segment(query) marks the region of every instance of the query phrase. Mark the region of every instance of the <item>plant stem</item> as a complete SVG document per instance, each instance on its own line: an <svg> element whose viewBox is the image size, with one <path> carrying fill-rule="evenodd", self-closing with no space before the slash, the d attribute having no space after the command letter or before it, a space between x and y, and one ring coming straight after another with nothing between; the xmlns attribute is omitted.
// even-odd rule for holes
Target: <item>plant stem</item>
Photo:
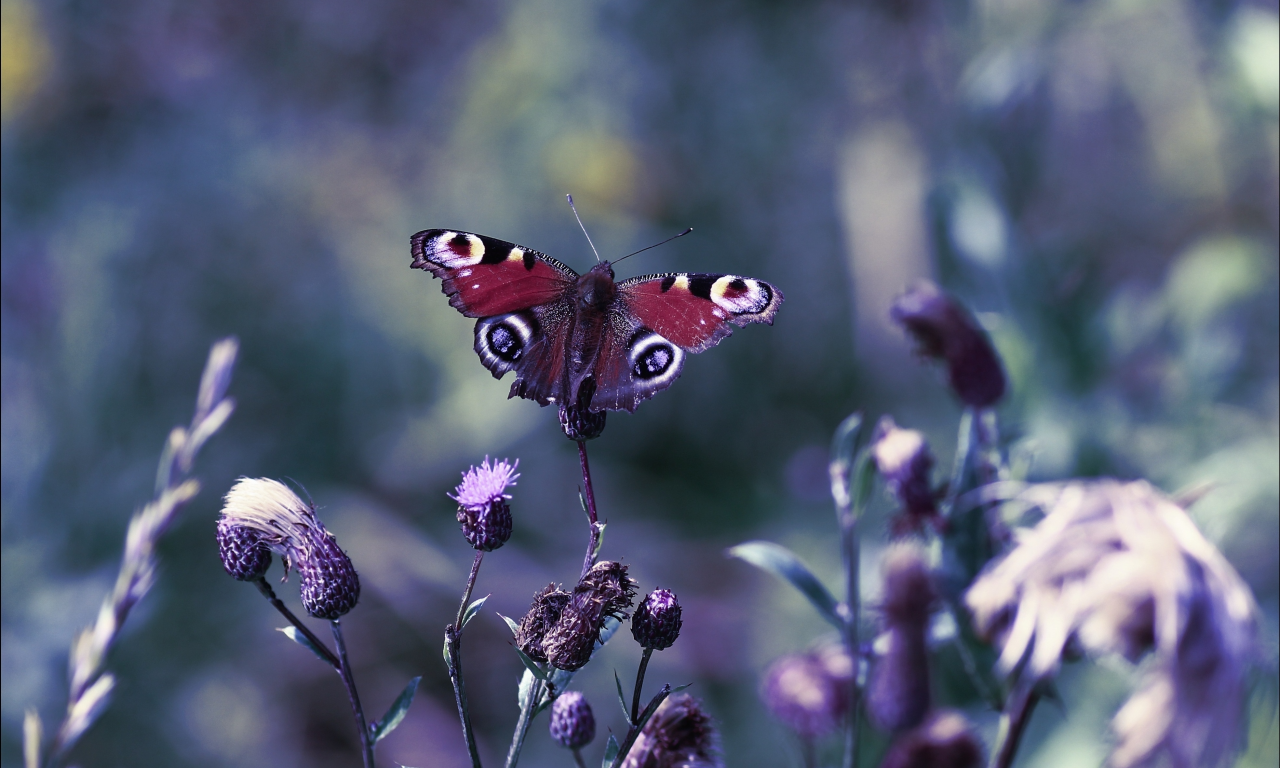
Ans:
<svg viewBox="0 0 1280 768"><path fill-rule="evenodd" d="M470 718L462 670L460 640L463 620L478 574L484 552L477 549L460 604L455 622L446 627L445 643L448 650L449 673L464 737L473 768L481 768L474 732Z"/></svg>
<svg viewBox="0 0 1280 768"><path fill-rule="evenodd" d="M529 696L521 710L504 768L514 768L517 764L524 740L536 709L543 692L543 680L535 678L534 683Z"/></svg>
<svg viewBox="0 0 1280 768"><path fill-rule="evenodd" d="M599 545L599 538L600 532L596 505L588 461L585 441L577 441L581 469L584 483L590 529L590 538L580 578L585 576L595 563L596 551Z"/></svg>
<svg viewBox="0 0 1280 768"><path fill-rule="evenodd" d="M664 684L663 688L651 700L639 718L630 725L625 738L620 747L619 751L612 764L611 768L620 768L642 729L642 723L646 723L661 704L671 694L671 688L669 684Z"/></svg>
<svg viewBox="0 0 1280 768"><path fill-rule="evenodd" d="M849 726L846 731L843 764L844 768L856 768L858 761L858 729L861 705L858 678L860 654L859 641L860 593L859 575L860 559L858 516L861 511L853 508L851 494L844 494L843 498L838 499L838 518L841 535L841 551L846 580L846 605L848 612L844 623L843 640L852 668L849 684L850 708ZM853 467L858 467L859 462L854 461Z"/></svg>
<svg viewBox="0 0 1280 768"><path fill-rule="evenodd" d="M261 577L252 581L260 592L286 619L290 624L307 638L321 653L326 661L341 675L341 665L338 659L316 635L299 620L275 594L272 587Z"/></svg>
<svg viewBox="0 0 1280 768"><path fill-rule="evenodd" d="M341 628L340 620L332 619L331 624L340 663L340 671L353 711L360 738L364 768L374 768L373 744L370 740L370 735L359 699L351 669Z"/></svg>
<svg viewBox="0 0 1280 768"><path fill-rule="evenodd" d="M1020 685L1010 696L1005 712L1001 716L997 741L998 747L993 755L992 768L1010 768L1012 764L1031 714L1040 697L1039 692Z"/></svg>
<svg viewBox="0 0 1280 768"><path fill-rule="evenodd" d="M639 706L642 689L643 681L648 664L653 651L652 647L645 647L643 655L638 670L635 686L629 724L634 724L637 720L639 713Z"/></svg>
<svg viewBox="0 0 1280 768"><path fill-rule="evenodd" d="M582 756L579 748L574 748L572 751L575 762L578 768L586 768L586 766Z"/></svg>

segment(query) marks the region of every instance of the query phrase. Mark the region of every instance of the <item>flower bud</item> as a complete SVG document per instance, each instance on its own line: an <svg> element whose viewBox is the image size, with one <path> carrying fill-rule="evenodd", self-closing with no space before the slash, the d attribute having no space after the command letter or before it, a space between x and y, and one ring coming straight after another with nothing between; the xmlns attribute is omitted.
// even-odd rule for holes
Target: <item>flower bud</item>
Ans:
<svg viewBox="0 0 1280 768"><path fill-rule="evenodd" d="M935 461L923 434L917 431L899 428L887 414L878 422L872 456L880 473L885 479L889 488L901 505L901 516L894 521L895 532L900 533L921 530L926 520L936 523L938 516L936 497L931 485L931 473Z"/></svg>
<svg viewBox="0 0 1280 768"><path fill-rule="evenodd" d="M605 428L607 411L593 412L589 410L589 404L596 390L595 378L588 376L579 386L577 398L573 404L561 404L558 410L559 422L563 432L570 440L579 441L591 440L600 436Z"/></svg>
<svg viewBox="0 0 1280 768"><path fill-rule="evenodd" d="M848 708L847 679L841 680L828 673L827 666L814 654L807 653L784 656L775 661L766 672L760 691L761 698L772 714L801 736L811 738L833 733L838 727Z"/></svg>
<svg viewBox="0 0 1280 768"><path fill-rule="evenodd" d="M481 465L472 467L464 474L463 479L450 497L459 503L457 518L465 538L475 549L488 552L501 547L510 537L512 530L512 517L510 508L506 501L512 497L504 491L520 476L515 471L518 460L512 465L505 460L490 463L487 455Z"/></svg>
<svg viewBox="0 0 1280 768"><path fill-rule="evenodd" d="M916 544L899 544L889 548L883 564L885 592L881 608L889 640L888 650L873 666L868 687L868 713L872 721L883 730L898 731L916 726L923 720L930 706L930 684L928 668L927 636L930 610L937 596L922 551Z"/></svg>
<svg viewBox="0 0 1280 768"><path fill-rule="evenodd" d="M893 301L890 313L892 319L905 327L917 342L919 352L926 356L944 360L947 364L950 387L967 406L985 408L993 405L1003 396L1006 386L1005 376L999 358L986 333L966 309L932 283L922 283Z"/></svg>
<svg viewBox="0 0 1280 768"><path fill-rule="evenodd" d="M571 749L579 749L587 745L595 738L596 725L591 708L584 695L577 691L567 691L553 701L549 727L551 736L561 746Z"/></svg>
<svg viewBox="0 0 1280 768"><path fill-rule="evenodd" d="M900 736L892 745L879 768L979 768L983 763L983 747L963 715L955 711L943 710L934 713L926 722L917 728Z"/></svg>
<svg viewBox="0 0 1280 768"><path fill-rule="evenodd" d="M360 584L357 572L348 556L342 551L331 534L324 532L317 540L309 556L298 559L297 566L300 575L301 599L304 607L311 616L327 620L334 620L349 612L357 604L360 593Z"/></svg>
<svg viewBox="0 0 1280 768"><path fill-rule="evenodd" d="M663 650L671 646L678 637L682 626L682 610L677 597L673 592L665 589L654 589L637 607L632 620L632 633L634 638L642 647Z"/></svg>
<svg viewBox="0 0 1280 768"><path fill-rule="evenodd" d="M554 584L549 584L545 589L535 595L534 600L529 610L522 619L515 638L517 647L530 658L538 662L548 662L543 643L546 635L557 622L571 598L570 593L557 589Z"/></svg>
<svg viewBox="0 0 1280 768"><path fill-rule="evenodd" d="M227 573L237 580L252 581L262 577L267 571L271 563L271 554L268 546L257 531L251 528L238 525L224 518L217 522L217 536L220 557Z"/></svg>
<svg viewBox="0 0 1280 768"><path fill-rule="evenodd" d="M571 671L581 668L589 661L604 624L604 619L611 616L619 620L625 619L634 598L636 582L627 575L627 566L611 561L601 561L591 568L575 587L570 600L554 626L546 635L543 644L549 662L558 669Z"/></svg>

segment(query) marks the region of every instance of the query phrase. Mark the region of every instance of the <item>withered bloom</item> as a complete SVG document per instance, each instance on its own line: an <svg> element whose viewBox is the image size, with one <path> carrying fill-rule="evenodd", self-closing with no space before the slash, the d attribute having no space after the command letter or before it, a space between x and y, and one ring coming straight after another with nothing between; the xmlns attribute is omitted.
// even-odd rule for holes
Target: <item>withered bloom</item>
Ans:
<svg viewBox="0 0 1280 768"><path fill-rule="evenodd" d="M983 750L980 740L975 736L969 723L961 713L948 710L940 710L931 715L922 725L897 737L879 768L979 768L983 763Z"/></svg>
<svg viewBox="0 0 1280 768"><path fill-rule="evenodd" d="M1257 655L1255 603L1247 586L1221 554L1202 536L1183 509L1145 482L1098 480L1033 486L1016 499L1045 509L1046 517L1022 539L1020 545L978 579L965 596L978 631L1002 645L999 667L1009 674L1026 658L1023 674L1036 680L1054 674L1069 644L1096 654L1118 654L1132 661L1149 652L1154 655L1136 690L1112 721L1118 739L1110 761L1117 768L1128 768L1166 756L1174 765L1215 766L1227 764L1238 746L1248 670Z"/></svg>
<svg viewBox="0 0 1280 768"><path fill-rule="evenodd" d="M868 713L872 721L883 730L897 731L915 727L922 722L930 706L930 685L927 640L930 613L936 594L923 552L918 545L904 543L891 546L883 561L884 595L881 610L889 641L888 649L873 665L868 688Z"/></svg>
<svg viewBox="0 0 1280 768"><path fill-rule="evenodd" d="M723 768L718 737L710 717L702 711L699 701L686 693L670 695L659 707L637 738L623 763L621 768Z"/></svg>
<svg viewBox="0 0 1280 768"><path fill-rule="evenodd" d="M533 660L544 663L548 660L543 645L545 636L557 622L570 600L570 593L560 590L553 584L549 584L546 588L535 595L532 605L521 621L515 638L517 647Z"/></svg>
<svg viewBox="0 0 1280 768"><path fill-rule="evenodd" d="M575 587L568 603L556 623L544 637L543 645L548 661L556 668L570 671L579 669L587 663L603 628L605 618L625 619L635 596L636 582L627 575L627 566L613 561L601 561L591 568Z"/></svg>
<svg viewBox="0 0 1280 768"><path fill-rule="evenodd" d="M1006 388L1006 381L999 357L984 330L964 307L933 284L924 282L895 299L890 311L891 318L906 328L916 340L920 354L943 360L947 366L950 386L965 404L977 408L991 407L1002 397Z"/></svg>
<svg viewBox="0 0 1280 768"><path fill-rule="evenodd" d="M281 556L287 570L293 566L299 571L303 606L311 616L328 620L337 619L355 607L360 593L359 578L350 560L316 516L314 508L302 500L282 483L269 479L240 478L226 495L221 520L228 525L257 531L261 542Z"/></svg>
<svg viewBox="0 0 1280 768"><path fill-rule="evenodd" d="M899 428L891 417L885 415L878 423L872 453L876 466L900 504L900 516L894 519L895 534L921 530L925 522L936 523L938 516L937 500L930 481L934 459L924 435L918 431Z"/></svg>

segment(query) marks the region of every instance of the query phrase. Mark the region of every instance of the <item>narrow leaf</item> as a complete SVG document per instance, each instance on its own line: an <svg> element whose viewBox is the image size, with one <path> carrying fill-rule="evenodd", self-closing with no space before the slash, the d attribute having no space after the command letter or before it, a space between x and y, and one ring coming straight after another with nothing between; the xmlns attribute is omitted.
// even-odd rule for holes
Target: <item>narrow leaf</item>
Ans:
<svg viewBox="0 0 1280 768"><path fill-rule="evenodd" d="M598 535L597 542L593 553L593 557L598 559L599 554L603 546L605 530L608 524L602 522L596 524Z"/></svg>
<svg viewBox="0 0 1280 768"><path fill-rule="evenodd" d="M614 674L617 691L618 699L624 714L625 721L630 725L631 723L631 715L626 700L625 694L620 679L616 670L614 670Z"/></svg>
<svg viewBox="0 0 1280 768"><path fill-rule="evenodd" d="M581 507L583 512L589 516L588 506L584 495L581 486L578 489L578 495Z"/></svg>
<svg viewBox="0 0 1280 768"><path fill-rule="evenodd" d="M413 700L422 677L418 676L411 679L384 715L371 730L374 743L378 742L392 732L404 719Z"/></svg>
<svg viewBox="0 0 1280 768"><path fill-rule="evenodd" d="M314 645L310 639L301 633L292 626L277 629L290 639L309 650L318 658L328 664L330 663L328 658L319 648Z"/></svg>
<svg viewBox="0 0 1280 768"><path fill-rule="evenodd" d="M518 688L518 693L517 700L518 708L522 711L529 705L528 701L533 692L537 679L532 672L527 669L523 673Z"/></svg>
<svg viewBox="0 0 1280 768"><path fill-rule="evenodd" d="M509 628L514 638L518 634L519 628L519 624L512 619L502 614L498 614L503 620Z"/></svg>
<svg viewBox="0 0 1280 768"><path fill-rule="evenodd" d="M844 622L840 619L836 599L801 560L787 548L771 542L751 541L730 548L727 552L729 556L738 558L769 572L789 582L809 600L822 617L838 628L844 629Z"/></svg>
<svg viewBox="0 0 1280 768"><path fill-rule="evenodd" d="M877 469L868 449L864 448L859 453L854 463L854 467L852 483L852 506L855 517L861 518L873 491L877 474Z"/></svg>
<svg viewBox="0 0 1280 768"><path fill-rule="evenodd" d="M43 739L43 724L38 712L33 708L27 708L23 723L23 744L24 764L25 768L40 768L41 762L41 751Z"/></svg>
<svg viewBox="0 0 1280 768"><path fill-rule="evenodd" d="M468 624L478 613L482 608L490 595L485 596L474 601L469 605L464 613L460 629Z"/></svg>
<svg viewBox="0 0 1280 768"><path fill-rule="evenodd" d="M694 684L690 683L691 684L686 684L678 686L672 689L671 693L676 693L684 690L689 688Z"/></svg>
<svg viewBox="0 0 1280 768"><path fill-rule="evenodd" d="M619 752L620 746L615 736L611 734L607 743L602 762L602 768L610 768L615 760Z"/></svg>
<svg viewBox="0 0 1280 768"><path fill-rule="evenodd" d="M539 667L537 663L517 647L514 648L522 662L528 670L541 680L548 681L547 673Z"/></svg>

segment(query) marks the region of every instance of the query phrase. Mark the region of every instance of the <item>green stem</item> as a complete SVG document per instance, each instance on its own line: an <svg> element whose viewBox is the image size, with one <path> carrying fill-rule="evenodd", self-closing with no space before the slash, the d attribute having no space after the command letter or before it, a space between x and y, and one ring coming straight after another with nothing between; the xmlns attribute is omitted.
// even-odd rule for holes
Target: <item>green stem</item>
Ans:
<svg viewBox="0 0 1280 768"><path fill-rule="evenodd" d="M671 694L671 688L669 684L665 684L661 690L651 700L641 715L629 728L625 738L620 746L619 751L610 768L620 768L642 730L642 724L647 722L662 703Z"/></svg>
<svg viewBox="0 0 1280 768"><path fill-rule="evenodd" d="M1010 696L1005 712L1001 715L996 749L991 764L992 768L1011 768L1014 759L1032 712L1040 697L1039 693L1030 688L1019 686Z"/></svg>
<svg viewBox="0 0 1280 768"><path fill-rule="evenodd" d="M477 578L484 552L477 549L462 598L455 623L446 627L446 641L449 651L449 671L450 679L455 695L455 701L469 754L473 768L482 768L473 727L470 719L461 661L460 641L463 618Z"/></svg>
<svg viewBox="0 0 1280 768"><path fill-rule="evenodd" d="M641 662L639 666L634 691L629 725L635 723L639 714L639 707L644 676L654 648L646 647L644 650Z"/></svg>
<svg viewBox="0 0 1280 768"><path fill-rule="evenodd" d="M543 680L535 678L530 694L522 707L504 768L514 768L517 764L522 747L540 698L543 692Z"/></svg>
<svg viewBox="0 0 1280 768"><path fill-rule="evenodd" d="M341 665L339 661L323 642L293 614L275 594L272 588L262 577L252 581L260 592L286 619L296 629L306 637L339 674L341 674Z"/></svg>
<svg viewBox="0 0 1280 768"><path fill-rule="evenodd" d="M332 619L331 624L340 663L340 672L349 697L350 702L359 732L364 768L375 768L373 748L373 744L370 739L370 734L357 692L344 641L339 619Z"/></svg>

